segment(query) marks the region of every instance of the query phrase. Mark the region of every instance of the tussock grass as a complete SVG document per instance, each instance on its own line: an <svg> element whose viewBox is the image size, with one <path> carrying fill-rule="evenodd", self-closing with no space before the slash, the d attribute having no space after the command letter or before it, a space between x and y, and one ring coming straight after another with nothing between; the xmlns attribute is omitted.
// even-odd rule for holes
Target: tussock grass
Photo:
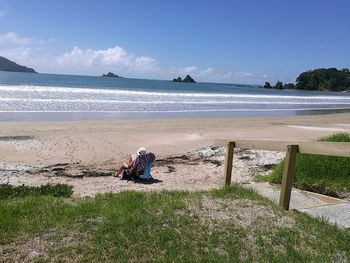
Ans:
<svg viewBox="0 0 350 263"><path fill-rule="evenodd" d="M103 261L116 262L219 262L259 261L322 262L346 261L350 259L350 232L294 211L284 211L253 191L235 185L224 189L194 193L177 191L147 192L126 191L116 194L106 194L84 199L59 197L45 195L17 197L0 202L0 248L2 259L7 262L16 261L36 261L97 262Z"/></svg>
<svg viewBox="0 0 350 263"><path fill-rule="evenodd" d="M296 162L296 174L294 180L294 186L300 189L306 190L338 197L349 194L350 192L350 158L344 157L325 156L315 155L298 154ZM257 179L279 184L282 182L282 177L284 166L284 161L279 165L277 166L271 174L265 177L260 177ZM318 139L319 141L336 142L350 142L350 134L346 133L338 133L336 134Z"/></svg>

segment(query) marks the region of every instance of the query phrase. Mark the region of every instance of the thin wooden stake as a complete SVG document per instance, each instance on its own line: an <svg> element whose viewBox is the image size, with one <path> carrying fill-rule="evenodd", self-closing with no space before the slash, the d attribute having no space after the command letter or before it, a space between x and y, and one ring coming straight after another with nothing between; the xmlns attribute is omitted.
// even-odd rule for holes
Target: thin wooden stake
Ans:
<svg viewBox="0 0 350 263"><path fill-rule="evenodd" d="M232 173L232 169L233 157L234 152L235 142L228 142L227 145L226 151L225 168L225 186L230 186Z"/></svg>
<svg viewBox="0 0 350 263"><path fill-rule="evenodd" d="M286 210L289 210L290 200L291 198L292 186L295 173L296 156L299 151L299 146L297 145L288 145L286 155L284 167L280 197L279 205Z"/></svg>

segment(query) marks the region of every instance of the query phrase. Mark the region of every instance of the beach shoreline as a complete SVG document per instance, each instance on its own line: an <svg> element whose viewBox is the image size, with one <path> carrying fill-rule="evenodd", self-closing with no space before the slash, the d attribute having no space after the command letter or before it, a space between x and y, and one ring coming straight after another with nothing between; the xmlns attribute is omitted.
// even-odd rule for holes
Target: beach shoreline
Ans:
<svg viewBox="0 0 350 263"><path fill-rule="evenodd" d="M235 118L267 117L290 116L324 115L344 113L350 113L350 108L320 108L318 109L312 108L310 109L272 109L268 110L264 109L259 110L255 109L239 109L228 111L223 110L205 111L186 111L154 112L150 111L140 112L128 112L106 111L92 112L68 111L64 112L54 111L33 112L29 111L19 112L21 111L9 112L0 112L0 122L6 122L13 121L15 122L26 121L102 121L135 120L143 120L188 119Z"/></svg>
<svg viewBox="0 0 350 263"><path fill-rule="evenodd" d="M315 140L320 137L340 132L350 132L350 113L345 113L325 115L249 117L223 118L168 119L150 120L99 120L92 121L6 122L0 122L0 174L2 183L34 185L46 183L67 183L76 186L75 194L79 196L87 196L108 191L116 192L125 189L145 190L174 189L198 190L219 187L223 184L223 165L217 165L215 156L210 157L213 161L197 158L200 151L204 147L213 145L216 139L294 140L299 141ZM153 169L154 177L162 181L156 184L148 185L129 183L113 177L113 173L121 162L125 160L127 154L135 152L141 145L156 154L158 160L163 159L168 161ZM46 167L57 168L46 173L28 173L29 170L37 171ZM257 162L264 160L259 166L263 167L271 159L271 155L265 155L270 157L258 157ZM197 160L192 162L175 158L183 156L188 156ZM49 172L61 170L70 176L59 176ZM260 152L248 155L248 160L265 153ZM83 176L92 173L99 174L104 176ZM246 169L247 163L242 162L240 168ZM219 161L224 162L222 153Z"/></svg>

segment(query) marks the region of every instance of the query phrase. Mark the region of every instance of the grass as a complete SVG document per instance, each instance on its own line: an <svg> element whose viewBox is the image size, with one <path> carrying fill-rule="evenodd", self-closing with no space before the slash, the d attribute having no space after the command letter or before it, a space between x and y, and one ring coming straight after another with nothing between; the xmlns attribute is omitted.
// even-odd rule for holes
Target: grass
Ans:
<svg viewBox="0 0 350 263"><path fill-rule="evenodd" d="M4 200L0 202L0 251L2 259L9 262L29 260L39 262L55 261L64 262L98 262L102 261L117 262L235 262L243 261L294 262L323 262L346 261L350 259L350 232L294 211L285 212L253 191L235 185L225 189L195 193L174 191L152 192L143 192L127 191L116 194L106 194L84 199L47 195L28 195Z"/></svg>
<svg viewBox="0 0 350 263"><path fill-rule="evenodd" d="M14 186L7 184L0 184L0 200L10 199L12 198L30 196L49 195L58 197L59 196L65 197L69 197L73 194L72 186L70 186L63 184L50 185L50 184L40 186L36 187L24 186L26 185L18 186Z"/></svg>
<svg viewBox="0 0 350 263"><path fill-rule="evenodd" d="M347 196L350 192L350 158L344 157L325 156L315 155L298 154L296 162L296 172L294 180L294 186L297 188L338 197ZM284 161L279 165L277 166L271 174L265 177L258 177L258 180L268 181L274 183L280 184L282 180L282 176L284 167ZM350 142L350 134L346 133L338 133L327 137L320 138L319 141L336 142Z"/></svg>

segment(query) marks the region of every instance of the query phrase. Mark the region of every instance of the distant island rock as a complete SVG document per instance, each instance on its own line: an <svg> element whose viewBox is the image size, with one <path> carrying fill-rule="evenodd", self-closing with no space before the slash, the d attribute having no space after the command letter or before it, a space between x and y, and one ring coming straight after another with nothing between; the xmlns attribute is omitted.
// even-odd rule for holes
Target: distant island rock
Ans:
<svg viewBox="0 0 350 263"><path fill-rule="evenodd" d="M108 74L103 74L102 77L109 77L118 78L122 78L122 76L118 76L118 75L111 72L106 73Z"/></svg>
<svg viewBox="0 0 350 263"><path fill-rule="evenodd" d="M179 82L192 83L196 83L196 81L189 75L188 75L183 79L183 81L181 77L175 78L174 77L173 82Z"/></svg>
<svg viewBox="0 0 350 263"><path fill-rule="evenodd" d="M16 63L4 57L0 56L0 71L15 72L24 72L33 73L37 73L34 69L23 66Z"/></svg>
<svg viewBox="0 0 350 263"><path fill-rule="evenodd" d="M175 79L174 77L173 82L182 82L182 78L180 77L176 78Z"/></svg>

